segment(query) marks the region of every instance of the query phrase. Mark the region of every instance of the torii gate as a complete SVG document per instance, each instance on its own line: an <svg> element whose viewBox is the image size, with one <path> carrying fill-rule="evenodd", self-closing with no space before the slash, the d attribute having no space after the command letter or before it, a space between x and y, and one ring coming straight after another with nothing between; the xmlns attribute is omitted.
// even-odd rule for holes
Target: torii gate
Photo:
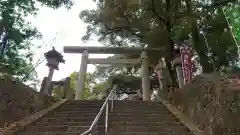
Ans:
<svg viewBox="0 0 240 135"><path fill-rule="evenodd" d="M150 100L150 86L149 75L148 66L147 53L160 53L164 50L158 48L154 48L148 49L150 48L145 48L127 47L129 48L123 47L90 47L70 46L65 46L64 49L64 53L82 53L82 57L81 62L79 74L77 82L76 89L75 100L82 100L83 98L85 81L87 68L87 64L134 64L140 60L138 59L108 59L110 58L104 59L96 59L98 58L92 59L88 58L88 54L90 53L95 54L140 54L141 52L141 62L142 60L141 67L142 84L143 96L143 100Z"/></svg>

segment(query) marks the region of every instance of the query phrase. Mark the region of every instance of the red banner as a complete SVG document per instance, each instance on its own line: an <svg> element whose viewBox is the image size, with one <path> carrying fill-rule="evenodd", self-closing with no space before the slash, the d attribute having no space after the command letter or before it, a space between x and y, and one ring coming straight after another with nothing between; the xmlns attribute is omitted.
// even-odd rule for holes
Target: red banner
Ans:
<svg viewBox="0 0 240 135"><path fill-rule="evenodd" d="M192 80L193 72L192 68L193 70L193 66L194 66L192 61L193 53L192 49L189 47L185 46L180 48L181 55L182 67L184 79L184 83L187 84L189 84Z"/></svg>

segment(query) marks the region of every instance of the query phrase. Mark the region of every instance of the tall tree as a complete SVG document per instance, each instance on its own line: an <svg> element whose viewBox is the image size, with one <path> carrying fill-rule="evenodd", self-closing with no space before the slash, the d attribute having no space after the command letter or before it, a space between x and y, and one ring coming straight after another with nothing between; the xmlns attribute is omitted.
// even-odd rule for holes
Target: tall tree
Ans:
<svg viewBox="0 0 240 135"><path fill-rule="evenodd" d="M26 16L31 15L37 15L38 11L37 5L40 4L56 9L60 7L65 7L69 9L73 4L73 0L15 0L4 0L0 2L0 71L20 78L28 74L29 70L33 68L32 61L32 56L33 56L31 40L35 38L41 38L41 34L37 30L37 29L31 26L30 23L25 20Z"/></svg>
<svg viewBox="0 0 240 135"><path fill-rule="evenodd" d="M215 28L213 32L209 31L206 31L207 35L215 35L214 38L207 37L207 41L201 34L202 30L200 24L197 22L202 22L202 18L208 18L211 16L218 19L210 19L212 22L206 21L204 26L208 26L209 22L213 28L220 25L225 27L219 29L224 32L224 31L228 26L223 20L225 16L219 16L220 12L216 12L216 8L210 8L212 5L206 7L202 1L188 0L181 0L177 1L171 0L162 1L158 0L143 0L140 5L137 0L105 0L97 5L99 5L97 10L85 11L82 12L81 17L85 22L90 23L87 34L83 39L88 39L90 35L95 34L100 37L100 40L111 41L107 43L115 45L123 46L135 44L136 45L148 45L148 47L161 48L166 48L165 56L172 80L175 80L174 69L171 65L171 62L174 57L173 50L174 44L188 40L190 35L193 42L193 46L197 53L204 72L211 72L216 69L214 62L219 63L217 68L218 68L224 65L229 65L229 61L234 61L234 59L226 58L230 55L222 56L222 52L229 53L234 57L236 56L236 52L232 51L236 48L236 46L229 37L226 33L223 39L218 38L222 36ZM149 58L154 62L158 60L159 56L150 54ZM215 48L219 43L225 46L221 48ZM222 20L220 24L216 22ZM208 56L209 54L213 53L213 55ZM209 44L209 39L212 44Z"/></svg>
<svg viewBox="0 0 240 135"><path fill-rule="evenodd" d="M121 1L117 0L112 1L108 0L105 0L99 7L98 11L86 11L82 12L82 19L89 23L93 22L93 26L89 26L88 33L87 37L94 32L101 36L102 33L101 41L103 39L110 40L110 43L116 45L124 45L134 43L139 46L147 44L151 47L161 47L166 49L168 53L165 54L167 59L167 64L169 68L171 77L174 80L175 77L171 62L173 58L173 53L172 55L174 44L172 34L172 30L173 26L178 20L182 14L179 8L182 4L181 2L164 3L163 1L158 1L154 0L150 1L143 1L143 4L136 3L136 0L130 0L132 1L124 0ZM152 56L153 62L157 62L159 56L155 54L155 56ZM161 36L161 38L154 36L153 35ZM174 7L170 7L171 4Z"/></svg>

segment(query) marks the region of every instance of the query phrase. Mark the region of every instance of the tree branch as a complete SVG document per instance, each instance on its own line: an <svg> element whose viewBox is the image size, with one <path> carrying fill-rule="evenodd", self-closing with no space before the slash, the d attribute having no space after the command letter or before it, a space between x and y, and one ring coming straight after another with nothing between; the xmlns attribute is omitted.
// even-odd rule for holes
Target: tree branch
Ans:
<svg viewBox="0 0 240 135"><path fill-rule="evenodd" d="M170 10L171 4L170 0L166 0L166 9L168 13Z"/></svg>
<svg viewBox="0 0 240 135"><path fill-rule="evenodd" d="M151 7L153 14L157 17L159 21L164 23L165 25L166 23L166 22L162 16L159 16L156 10L155 5L155 0L152 0L152 6L151 4L152 8Z"/></svg>
<svg viewBox="0 0 240 135"><path fill-rule="evenodd" d="M110 29L111 28L108 28L108 32L104 33L107 35L109 34L118 32L125 31L129 32L131 35L136 36L140 38L142 38L142 36L141 35L136 33L128 27L124 26L120 27L118 27Z"/></svg>
<svg viewBox="0 0 240 135"><path fill-rule="evenodd" d="M124 12L120 9L121 8L117 6L117 8L120 14L125 20L127 23L130 28L131 26L131 24L129 18L125 16Z"/></svg>
<svg viewBox="0 0 240 135"><path fill-rule="evenodd" d="M106 34L114 33L115 32L128 31L131 35L136 36L140 38L144 37L139 34L137 34L134 32L135 31L131 29L131 23L128 17L126 16L121 8L122 7L118 7L120 6L116 4L115 5L117 8L121 16L122 18L123 16L123 19L127 22L127 26L122 26L111 29L107 27L105 27L109 30L108 31Z"/></svg>

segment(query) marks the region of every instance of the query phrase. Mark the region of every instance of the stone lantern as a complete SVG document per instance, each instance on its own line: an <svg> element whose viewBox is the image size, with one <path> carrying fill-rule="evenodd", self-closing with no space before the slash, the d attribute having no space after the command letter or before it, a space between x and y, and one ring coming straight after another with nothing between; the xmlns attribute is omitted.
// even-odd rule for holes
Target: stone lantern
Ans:
<svg viewBox="0 0 240 135"><path fill-rule="evenodd" d="M49 68L49 72L44 88L43 93L50 96L51 94L51 92L49 90L51 83L54 71L54 70L58 70L59 63L65 63L65 59L64 61L62 54L55 50L54 46L52 49L52 50L49 51L44 54L44 55L47 60L47 65Z"/></svg>

